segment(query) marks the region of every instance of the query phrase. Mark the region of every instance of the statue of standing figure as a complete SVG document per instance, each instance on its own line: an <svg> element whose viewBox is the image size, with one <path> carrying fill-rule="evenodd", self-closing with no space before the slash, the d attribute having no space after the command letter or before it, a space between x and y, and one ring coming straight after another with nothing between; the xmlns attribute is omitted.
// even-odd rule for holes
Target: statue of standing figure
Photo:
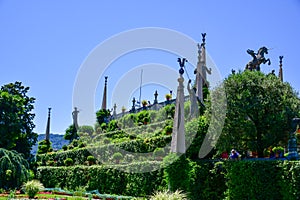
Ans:
<svg viewBox="0 0 300 200"><path fill-rule="evenodd" d="M74 107L74 111L72 112L73 122L74 127L75 125L76 130L78 130L78 116L79 110L77 110L77 107Z"/></svg>
<svg viewBox="0 0 300 200"><path fill-rule="evenodd" d="M199 116L199 111L197 102L198 102L196 95L196 89L194 86L191 90L190 84L191 86L191 81L190 79L187 85L187 89L189 93L190 99L190 115L191 119L195 118Z"/></svg>

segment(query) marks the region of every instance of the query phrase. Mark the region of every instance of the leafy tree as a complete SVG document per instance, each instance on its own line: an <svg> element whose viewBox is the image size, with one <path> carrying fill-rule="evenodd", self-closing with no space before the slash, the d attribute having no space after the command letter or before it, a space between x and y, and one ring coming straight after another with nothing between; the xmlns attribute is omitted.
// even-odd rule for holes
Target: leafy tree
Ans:
<svg viewBox="0 0 300 200"><path fill-rule="evenodd" d="M25 155L25 158L29 158L30 156L31 147L36 143L37 139L37 134L33 132L34 125L33 121L35 114L31 113L34 107L33 105L35 98L27 96L30 87L24 87L21 82L16 82L7 84L1 87L0 92L0 136L0 147L10 150L14 150Z"/></svg>
<svg viewBox="0 0 300 200"><path fill-rule="evenodd" d="M76 128L74 125L71 125L67 128L69 129L66 129L64 137L65 140L70 140L71 143L74 139L78 139L79 136L78 136Z"/></svg>
<svg viewBox="0 0 300 200"><path fill-rule="evenodd" d="M104 109L100 109L100 110L96 112L96 114L97 120L100 125L103 123L106 123L106 125L109 121L109 119L111 115L109 110Z"/></svg>
<svg viewBox="0 0 300 200"><path fill-rule="evenodd" d="M226 91L227 103L227 113L223 132L218 142L218 149L223 150L228 150L231 148L236 148L242 151L250 150L257 151L259 157L263 157L264 150L270 146L276 146L281 143L286 144L289 134L291 121L293 117L297 116L300 106L300 101L295 92L289 84L281 82L275 75L266 75L257 71L246 71L231 75L225 79L224 86Z"/></svg>
<svg viewBox="0 0 300 200"><path fill-rule="evenodd" d="M10 189L13 188L20 187L23 182L28 180L30 175L29 174L29 165L27 161L28 160L25 160L23 156L14 150L10 151L2 148L0 148L0 188Z"/></svg>

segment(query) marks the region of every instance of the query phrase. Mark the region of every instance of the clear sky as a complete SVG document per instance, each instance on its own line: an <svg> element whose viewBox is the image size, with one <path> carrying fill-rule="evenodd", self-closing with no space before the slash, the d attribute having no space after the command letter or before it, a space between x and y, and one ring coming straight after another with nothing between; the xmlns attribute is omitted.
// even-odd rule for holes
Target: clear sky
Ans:
<svg viewBox="0 0 300 200"><path fill-rule="evenodd" d="M20 80L25 85L30 87L30 95L36 98L34 113L36 114L35 121L36 126L35 131L39 133L45 133L48 107L52 107L51 132L62 134L72 122L73 97L74 85L80 69L87 58L97 46L113 36L126 31L146 27L158 27L173 30L183 34L201 43L201 33L207 32L206 45L207 51L224 79L233 69L242 69L251 58L245 51L249 48L257 51L262 45L271 49L266 57L271 59L271 66L261 66L263 71L267 73L274 69L278 72L279 55L283 55L284 80L290 83L296 91L300 91L300 68L299 64L300 32L300 0L253 0L249 1L235 0L207 0L181 1L177 0L169 1L154 0L146 1L129 0L125 1L117 0L104 1L95 0L83 1L75 0L53 1L28 0L24 1L10 0L0 0L0 68L0 85ZM108 85L108 99L113 96L112 92L119 79L136 67L149 63L161 63L177 70L178 66L175 57L164 52L160 53L145 50L125 55L113 62L114 66L106 70L104 75L109 76ZM95 107L99 109L101 105L104 78L101 75L95 94ZM152 85L143 87L143 99L153 100L153 95L156 83ZM159 88L159 97L161 101L169 89L176 91L176 88ZM148 74L148 78L158 76L169 77L162 72L152 75ZM128 109L131 105L127 98L128 105L117 105L119 109L124 106ZM131 96L136 96L137 91L125 91ZM99 60L106 59L106 53L99 56ZM192 68L188 75L193 76ZM108 108L112 107L109 99ZM120 48L126 44L120 43ZM79 108L83 113L85 108ZM174 80L175 86L178 81Z"/></svg>

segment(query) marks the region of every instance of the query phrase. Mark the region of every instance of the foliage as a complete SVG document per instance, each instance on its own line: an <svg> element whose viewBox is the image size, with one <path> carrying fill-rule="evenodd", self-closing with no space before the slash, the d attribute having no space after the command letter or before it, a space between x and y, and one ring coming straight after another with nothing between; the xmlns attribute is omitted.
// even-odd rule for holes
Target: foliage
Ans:
<svg viewBox="0 0 300 200"><path fill-rule="evenodd" d="M75 190L80 187L84 188L88 191L97 190L102 193L118 194L136 196L143 196L150 195L162 185L162 169L144 173L136 173L124 172L134 169L142 171L142 169L160 165L156 162L145 162L143 163L137 163L125 165L109 166L98 165L86 166L55 167L39 167L37 173L38 179L48 188L58 187L63 188L67 188L70 190Z"/></svg>
<svg viewBox="0 0 300 200"><path fill-rule="evenodd" d="M92 136L94 132L94 128L92 126L86 125L82 125L84 126L80 126L78 132L84 133L88 133L89 136Z"/></svg>
<svg viewBox="0 0 300 200"><path fill-rule="evenodd" d="M49 153L47 152L52 152L53 150L50 140L45 140L47 139L40 141L38 145L38 149L37 153L40 154Z"/></svg>
<svg viewBox="0 0 300 200"><path fill-rule="evenodd" d="M189 171L191 170L189 164L189 160L184 156L186 155L181 155L177 156L176 154L172 153L165 157L163 161L164 173L165 178L169 185L171 191L181 190L185 191L189 191L189 186L190 182L189 177ZM178 169L180 169L180 173L178 173Z"/></svg>
<svg viewBox="0 0 300 200"><path fill-rule="evenodd" d="M282 177L280 187L280 191L283 200L296 199L298 199L300 195L300 189L299 191L300 185L300 162L298 161L287 161L279 163L278 167L281 169L282 169Z"/></svg>
<svg viewBox="0 0 300 200"><path fill-rule="evenodd" d="M69 166L73 165L74 162L72 158L67 158L64 162L65 166Z"/></svg>
<svg viewBox="0 0 300 200"><path fill-rule="evenodd" d="M15 150L20 153L24 154L25 158L29 158L30 156L31 147L36 143L37 139L37 134L33 132L35 126L33 121L35 114L31 113L34 107L35 98L27 96L30 87L24 87L21 82L16 82L7 84L1 87L0 92L0 136L0 147L10 150Z"/></svg>
<svg viewBox="0 0 300 200"><path fill-rule="evenodd" d="M197 118L191 120L187 122L185 126L186 132L186 145L188 149L187 148L186 156L191 159L193 160L197 160L198 158L199 151L203 142L204 139L207 132L208 127L208 123L205 116L199 116L201 117Z"/></svg>
<svg viewBox="0 0 300 200"><path fill-rule="evenodd" d="M0 148L0 188L7 188L5 189L20 187L23 182L28 180L30 175L29 172L29 166L28 162L24 159L22 155L13 150L11 151L4 149Z"/></svg>
<svg viewBox="0 0 300 200"><path fill-rule="evenodd" d="M137 119L136 123L139 125L145 124L149 122L150 122L150 116L148 111L146 110L142 110L144 111L139 111L141 112L137 113L137 117L136 119Z"/></svg>
<svg viewBox="0 0 300 200"><path fill-rule="evenodd" d="M173 104L168 104L170 105L166 105L163 109L163 112L164 110L166 117L165 115L165 119L172 119L174 118L175 110L175 105Z"/></svg>
<svg viewBox="0 0 300 200"><path fill-rule="evenodd" d="M119 152L117 152L113 154L113 159L119 160L123 158L123 155Z"/></svg>
<svg viewBox="0 0 300 200"><path fill-rule="evenodd" d="M165 154L165 152L163 148L156 148L153 152L153 156L156 157L163 157Z"/></svg>
<svg viewBox="0 0 300 200"><path fill-rule="evenodd" d="M158 191L153 194L150 198L150 200L187 200L187 195L183 193L183 191L176 190L176 191L172 193L166 190L162 191Z"/></svg>
<svg viewBox="0 0 300 200"><path fill-rule="evenodd" d="M64 137L65 140L70 140L71 143L74 139L78 139L79 136L78 136L76 128L74 125L71 125L66 129Z"/></svg>
<svg viewBox="0 0 300 200"><path fill-rule="evenodd" d="M111 115L109 110L103 109L101 109L96 112L97 122L101 125L102 123L106 123L106 125L109 121L109 119Z"/></svg>
<svg viewBox="0 0 300 200"><path fill-rule="evenodd" d="M224 86L226 91L227 103L227 114L224 127L223 132L217 146L221 150L228 150L232 148L236 148L240 151L244 151L248 150L257 151L259 157L263 157L263 151L270 146L276 146L281 143L287 143L288 135L292 118L296 116L300 107L300 102L296 94L288 83L281 82L276 76L270 75L264 75L263 73L256 71L246 71L230 75L226 80L225 78Z"/></svg>
<svg viewBox="0 0 300 200"><path fill-rule="evenodd" d="M107 130L108 132L117 130L118 129L119 129L118 125L116 120L111 120L108 124Z"/></svg>
<svg viewBox="0 0 300 200"><path fill-rule="evenodd" d="M94 156L91 155L87 157L87 161L91 164L95 164L96 160Z"/></svg>
<svg viewBox="0 0 300 200"><path fill-rule="evenodd" d="M225 163L227 172L225 177L229 180L225 183L227 184L226 199L282 199L280 187L281 187L282 175L281 176L282 171L278 167L278 163L275 161L253 161L249 160L240 162L232 161Z"/></svg>
<svg viewBox="0 0 300 200"><path fill-rule="evenodd" d="M44 190L44 187L42 183L41 183L37 180L34 180L26 182L23 186L23 188L27 194L31 199L35 197L36 194L40 191Z"/></svg>
<svg viewBox="0 0 300 200"><path fill-rule="evenodd" d="M65 151L54 152L50 154L40 154L36 155L36 159L40 164L40 166L45 166L48 160L54 160L57 166L64 166L64 160L71 157L75 164L83 164L86 162L86 158L92 153L97 155L97 159L99 158L103 161L109 161L114 152L118 151L117 148L120 148L127 151L138 153L142 153L153 152L157 148L161 148L166 146L172 140L170 135L167 136L161 135L150 138L130 140L119 143L113 144L108 144L100 146L94 146L86 147L78 149L74 149Z"/></svg>

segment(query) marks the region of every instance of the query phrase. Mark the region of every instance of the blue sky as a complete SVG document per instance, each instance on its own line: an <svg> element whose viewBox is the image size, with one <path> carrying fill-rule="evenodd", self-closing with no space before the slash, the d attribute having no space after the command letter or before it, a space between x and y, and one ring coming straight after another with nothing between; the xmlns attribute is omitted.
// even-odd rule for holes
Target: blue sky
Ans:
<svg viewBox="0 0 300 200"><path fill-rule="evenodd" d="M0 85L20 80L25 85L30 87L30 95L36 98L34 113L35 113L36 132L45 133L48 107L52 107L51 132L56 133L64 133L65 129L72 123L73 95L75 81L82 65L93 50L100 44L109 38L125 31L146 27L158 27L177 31L197 41L201 42L201 33L206 32L207 36L206 45L208 53L224 78L234 69L242 69L251 58L245 51L249 48L256 51L261 45L272 49L266 57L271 59L271 66L262 66L262 71L267 73L274 69L278 72L278 56L283 55L284 80L290 83L296 91L300 91L300 82L299 78L300 70L299 62L300 32L300 0L279 1L271 0L261 1L257 0L247 1L236 0L228 1L163 1L154 0L150 1L139 1L135 0L127 1L99 1L93 0L87 1L67 0L63 1L37 0L18 1L14 0L0 0L0 65L1 69L0 78ZM114 66L107 70L105 75L109 75L108 96L111 97L113 88L121 77L136 66L152 62L161 63L177 70L178 66L175 57L165 53L159 53L146 50L126 55L114 62ZM95 94L95 107L99 108L102 100L103 80L101 75ZM152 101L155 85L143 87L143 98ZM160 100L169 89L160 88ZM128 91L133 97L138 91ZM131 106L129 101L128 105L123 105L128 108ZM162 76L167 76L167 74L156 74Z"/></svg>

